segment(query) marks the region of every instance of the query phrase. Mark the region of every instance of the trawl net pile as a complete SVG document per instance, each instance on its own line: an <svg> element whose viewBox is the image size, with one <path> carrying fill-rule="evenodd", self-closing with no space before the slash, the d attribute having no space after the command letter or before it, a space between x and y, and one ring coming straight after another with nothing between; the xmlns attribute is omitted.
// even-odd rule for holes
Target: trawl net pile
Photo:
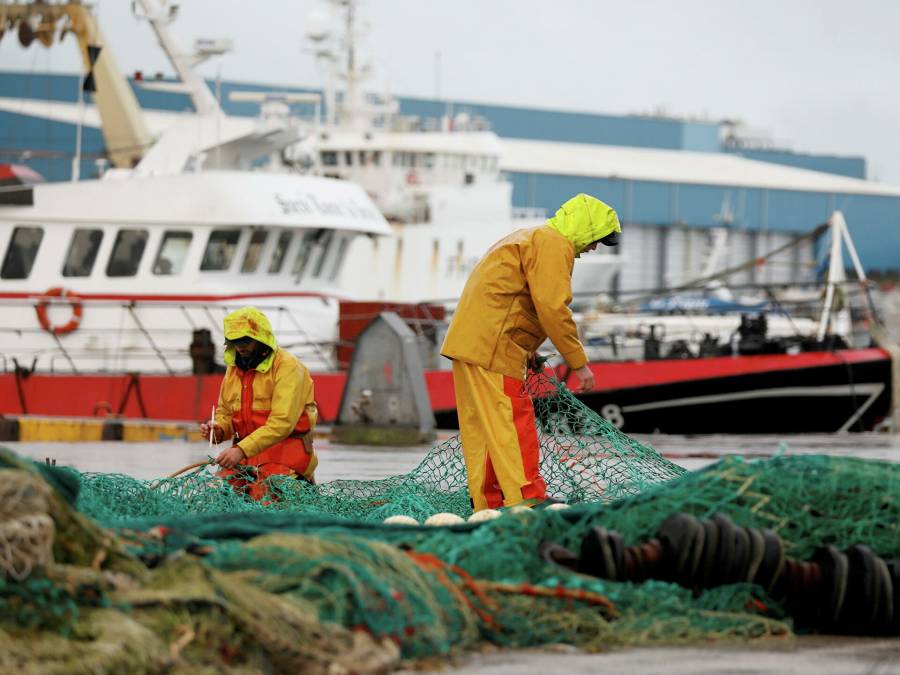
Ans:
<svg viewBox="0 0 900 675"><path fill-rule="evenodd" d="M532 378L543 447L542 469L551 494L575 504L571 509L508 513L488 522L441 527L384 525L383 518L399 513L422 519L438 511L469 515L464 468L456 439L435 448L412 473L377 481L338 481L315 486L284 480L274 483L268 506L246 499L207 474L149 482L34 465L7 452L0 453L0 669L109 672L215 668L238 671L385 672L407 659L447 655L487 642L507 646L530 646L564 642L595 650L614 646L789 635L793 626L875 633L900 632L896 557L900 556L900 465L807 455L747 463L733 458L688 474L616 430L542 375ZM827 616L828 622L809 621L810 615Z"/></svg>

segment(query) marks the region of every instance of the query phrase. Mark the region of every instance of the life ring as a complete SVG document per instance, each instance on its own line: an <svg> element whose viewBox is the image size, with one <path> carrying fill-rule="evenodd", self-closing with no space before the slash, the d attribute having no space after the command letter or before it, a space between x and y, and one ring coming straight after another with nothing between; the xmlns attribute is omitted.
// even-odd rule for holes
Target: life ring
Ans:
<svg viewBox="0 0 900 675"><path fill-rule="evenodd" d="M410 170L406 176L406 182L410 185L414 185L418 183L418 178L417 174L414 170Z"/></svg>
<svg viewBox="0 0 900 675"><path fill-rule="evenodd" d="M48 317L48 300L42 299L36 304L36 312L39 323L43 329L56 335L64 335L75 331L80 325L83 314L83 304L80 298L66 289L59 287L54 287L47 290L44 294L44 298L58 297L67 299L72 311L72 316L67 323L59 325L51 324Z"/></svg>

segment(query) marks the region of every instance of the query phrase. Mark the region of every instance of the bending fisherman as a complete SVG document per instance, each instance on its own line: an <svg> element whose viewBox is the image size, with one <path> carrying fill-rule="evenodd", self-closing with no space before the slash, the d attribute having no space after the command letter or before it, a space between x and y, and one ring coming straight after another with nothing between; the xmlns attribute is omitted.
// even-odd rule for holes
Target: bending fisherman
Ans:
<svg viewBox="0 0 900 675"><path fill-rule="evenodd" d="M567 201L543 226L518 230L496 243L472 270L451 322L440 353L451 359L462 446L467 469L469 490L474 510L521 504L532 506L547 500L545 483L539 472L539 448L533 405L524 388L527 364L548 336L578 379L582 392L592 389L595 383L568 304L572 301L571 278L574 261L581 253L594 250L598 244L618 245L621 228L616 212L602 201L582 193Z"/></svg>

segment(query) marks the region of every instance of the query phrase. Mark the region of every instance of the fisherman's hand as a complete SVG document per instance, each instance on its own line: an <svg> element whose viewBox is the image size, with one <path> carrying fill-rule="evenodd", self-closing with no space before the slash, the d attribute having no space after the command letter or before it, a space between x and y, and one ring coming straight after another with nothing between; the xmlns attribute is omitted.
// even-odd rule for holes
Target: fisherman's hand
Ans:
<svg viewBox="0 0 900 675"><path fill-rule="evenodd" d="M221 452L216 459L216 463L224 469L232 469L245 459L245 456L242 449L237 445L235 445Z"/></svg>
<svg viewBox="0 0 900 675"><path fill-rule="evenodd" d="M224 439L224 430L218 425L211 425L207 422L200 422L200 431L204 439L208 439L210 436L210 431L213 427L213 439L215 443L221 443Z"/></svg>
<svg viewBox="0 0 900 675"><path fill-rule="evenodd" d="M587 365L585 365L578 369L573 371L573 373L578 380L579 386L578 391L585 392L592 390L594 387L595 382L593 373Z"/></svg>

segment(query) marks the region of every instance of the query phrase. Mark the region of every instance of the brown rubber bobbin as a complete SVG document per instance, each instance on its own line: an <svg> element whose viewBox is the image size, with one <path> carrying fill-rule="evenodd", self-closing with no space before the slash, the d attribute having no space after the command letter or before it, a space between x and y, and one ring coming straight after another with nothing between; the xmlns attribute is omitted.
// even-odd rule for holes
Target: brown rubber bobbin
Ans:
<svg viewBox="0 0 900 675"><path fill-rule="evenodd" d="M735 544L734 551L733 563L727 577L727 583L735 583L744 581L750 564L751 549L750 538L745 528L737 526L734 527L734 540Z"/></svg>
<svg viewBox="0 0 900 675"><path fill-rule="evenodd" d="M624 572L624 546L621 536L614 532L615 538L611 541L611 534L603 526L593 526L585 535L582 541L578 558L577 571L589 575L612 580L621 580Z"/></svg>
<svg viewBox="0 0 900 675"><path fill-rule="evenodd" d="M765 543L761 531L755 528L745 528L747 532L750 543L750 548L749 563L743 581L751 582L753 581L762 562L765 551Z"/></svg>
<svg viewBox="0 0 900 675"><path fill-rule="evenodd" d="M711 519L703 519L700 521L705 533L704 543L697 575L697 583L701 586L708 586L707 581L713 574L715 567L715 563L718 553L719 532L718 527Z"/></svg>
<svg viewBox="0 0 900 675"><path fill-rule="evenodd" d="M706 581L706 586L718 586L727 582L734 559L735 543L735 527L731 520L725 514L715 513L712 518L718 529L718 549L712 574Z"/></svg>
<svg viewBox="0 0 900 675"><path fill-rule="evenodd" d="M838 621L842 629L852 633L866 633L873 627L879 610L881 578L878 573L874 555L868 547L858 544L850 547L845 551L849 564L847 593L843 610Z"/></svg>
<svg viewBox="0 0 900 675"><path fill-rule="evenodd" d="M659 578L669 581L683 583L692 576L695 559L699 563L699 555L694 556L697 540L704 535L702 526L697 519L687 513L677 513L668 517L659 526L656 536L662 545L663 555Z"/></svg>
<svg viewBox="0 0 900 675"><path fill-rule="evenodd" d="M761 532L764 542L764 553L762 561L753 580L757 584L764 588L766 592L771 594L783 575L785 566L785 560L783 544L779 536L771 530L766 529Z"/></svg>

